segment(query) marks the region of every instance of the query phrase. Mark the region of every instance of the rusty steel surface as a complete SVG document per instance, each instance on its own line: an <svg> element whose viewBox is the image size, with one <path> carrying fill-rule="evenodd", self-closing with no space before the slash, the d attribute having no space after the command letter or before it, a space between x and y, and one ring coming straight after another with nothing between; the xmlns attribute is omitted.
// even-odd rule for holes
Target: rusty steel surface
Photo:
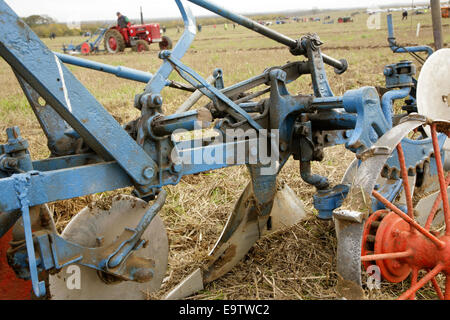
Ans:
<svg viewBox="0 0 450 320"><path fill-rule="evenodd" d="M399 296L399 300L408 299L415 299L417 291L430 281L440 299L450 299L450 211L447 190L450 179L450 174L445 179L440 147L437 135L437 128L448 135L450 133L448 121L426 122L430 127L439 184L439 195L425 207L421 208L428 217L424 226L418 223L415 218L412 195L409 191L410 190L402 148L397 145L397 151L399 155L401 171L406 200L406 213L401 210L375 190L372 191L373 196L385 205L387 210L378 211L371 215L365 225L361 258L366 268L374 264L380 268L381 275L385 280L395 283L403 281L411 275L410 287L404 293ZM443 207L445 228L443 232L432 229L432 224L440 201ZM443 295L435 277L442 272L446 275L445 290ZM428 273L419 280L419 270L424 270Z"/></svg>
<svg viewBox="0 0 450 320"><path fill-rule="evenodd" d="M157 215L141 237L148 242L133 255L139 258L153 261L153 272L150 278L142 279L144 282L123 281L107 274L84 266L79 266L81 279L80 290L69 290L66 284L67 278L71 275L66 266L59 273L50 277L50 292L53 299L75 300L98 299L118 299L125 300L146 299L146 293L154 292L159 289L167 268L168 254L168 238L162 221ZM140 199L125 195L121 195L114 198L110 206L103 207L94 203L82 210L69 224L62 233L62 237L66 239L87 247L92 248L112 243L125 228L134 228L147 209L147 203ZM126 263L134 263L128 259Z"/></svg>

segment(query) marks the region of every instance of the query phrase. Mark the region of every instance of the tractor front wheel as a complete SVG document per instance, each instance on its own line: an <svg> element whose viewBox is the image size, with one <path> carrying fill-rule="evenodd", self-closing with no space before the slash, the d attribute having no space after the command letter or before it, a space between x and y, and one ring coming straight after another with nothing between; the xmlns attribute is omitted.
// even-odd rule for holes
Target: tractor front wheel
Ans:
<svg viewBox="0 0 450 320"><path fill-rule="evenodd" d="M106 32L105 36L104 41L105 50L110 53L114 53L123 52L125 49L125 42L123 38L123 37L119 31L114 29L111 29Z"/></svg>
<svg viewBox="0 0 450 320"><path fill-rule="evenodd" d="M162 40L159 44L160 50L171 50L173 47L172 41L169 37L165 36L162 36Z"/></svg>
<svg viewBox="0 0 450 320"><path fill-rule="evenodd" d="M147 42L143 40L138 40L133 48L134 51L139 53L143 53L144 52L149 51L149 46Z"/></svg>

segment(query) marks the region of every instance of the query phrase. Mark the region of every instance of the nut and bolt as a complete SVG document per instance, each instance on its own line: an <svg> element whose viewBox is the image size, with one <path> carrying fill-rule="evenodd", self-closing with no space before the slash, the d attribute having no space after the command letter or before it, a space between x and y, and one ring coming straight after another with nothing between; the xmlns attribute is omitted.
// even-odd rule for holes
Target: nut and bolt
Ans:
<svg viewBox="0 0 450 320"><path fill-rule="evenodd" d="M287 143L283 142L281 142L280 145L280 149L282 152L286 152L288 150L288 146Z"/></svg>
<svg viewBox="0 0 450 320"><path fill-rule="evenodd" d="M385 76L389 76L393 75L394 71L392 67L386 67L384 70L384 74Z"/></svg>
<svg viewBox="0 0 450 320"><path fill-rule="evenodd" d="M96 243L98 247L102 246L104 243L104 239L105 241L104 237L101 236L96 238Z"/></svg>
<svg viewBox="0 0 450 320"><path fill-rule="evenodd" d="M134 107L139 110L143 109L142 108L141 100L142 94L138 94L135 96L134 103Z"/></svg>
<svg viewBox="0 0 450 320"><path fill-rule="evenodd" d="M170 57L171 55L171 51L169 50L163 50L165 51L161 51L159 55L159 58L162 59L166 59Z"/></svg>
<svg viewBox="0 0 450 320"><path fill-rule="evenodd" d="M14 127L10 127L6 129L6 132L8 140L9 141L15 140L20 137L20 131L19 127L15 126Z"/></svg>
<svg viewBox="0 0 450 320"><path fill-rule="evenodd" d="M143 171L143 176L147 179L149 179L153 178L155 172L153 168L151 167L146 167Z"/></svg>
<svg viewBox="0 0 450 320"><path fill-rule="evenodd" d="M352 134L352 131L350 130L346 130L344 133L344 137L346 138L350 138Z"/></svg>
<svg viewBox="0 0 450 320"><path fill-rule="evenodd" d="M173 172L177 173L181 172L183 167L182 164L173 164L172 167Z"/></svg>
<svg viewBox="0 0 450 320"><path fill-rule="evenodd" d="M153 96L152 97L152 101L153 105L157 106L161 106L163 103L162 97L159 95L155 95Z"/></svg>

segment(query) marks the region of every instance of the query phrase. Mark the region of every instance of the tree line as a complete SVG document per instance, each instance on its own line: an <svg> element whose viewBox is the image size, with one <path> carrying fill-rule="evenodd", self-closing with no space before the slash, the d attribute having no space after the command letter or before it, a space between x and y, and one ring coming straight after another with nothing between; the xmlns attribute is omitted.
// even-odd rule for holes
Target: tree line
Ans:
<svg viewBox="0 0 450 320"><path fill-rule="evenodd" d="M107 26L109 24L115 24L115 20L112 20L108 23L97 21L84 22L79 29L70 28L66 23L60 23L47 15L32 15L27 17L22 18L25 23L32 28L33 31L40 37L48 37L52 34L58 37L67 36L80 36L87 32L94 33L98 28ZM197 23L204 26L213 25L219 25L225 23L232 23L232 22L221 17L203 17L197 19ZM175 28L183 28L183 21L179 19L174 19L172 20L164 20L160 21L146 20L145 23L158 23L162 26L166 27L166 29ZM249 18L257 21L270 19L272 20L277 19L278 14L267 14L263 15L254 15ZM132 20L132 23L136 24L140 24L140 21L136 20Z"/></svg>
<svg viewBox="0 0 450 320"><path fill-rule="evenodd" d="M50 37L51 33L58 37L65 36L77 36L82 34L82 31L79 29L72 29L67 26L67 24L62 23L58 23L57 21L50 17L46 15L32 15L21 19L40 37Z"/></svg>

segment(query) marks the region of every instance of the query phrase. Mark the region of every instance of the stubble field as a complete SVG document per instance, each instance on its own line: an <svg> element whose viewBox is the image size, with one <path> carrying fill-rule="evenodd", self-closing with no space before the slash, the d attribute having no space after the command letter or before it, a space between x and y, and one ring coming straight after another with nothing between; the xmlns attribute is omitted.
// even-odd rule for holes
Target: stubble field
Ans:
<svg viewBox="0 0 450 320"><path fill-rule="evenodd" d="M334 299L337 276L335 272L335 255L336 243L333 223L317 220L312 205L313 188L302 181L299 174L298 162L290 160L284 168L279 178L287 183L304 203L308 212L308 219L286 230L280 231L257 242L246 257L228 274L209 285L192 299ZM167 187L168 199L160 214L166 225L170 245L168 273L160 292L148 296L152 299L158 299L203 262L219 236L229 213L248 182L248 175L244 167L233 167L218 171L183 178L179 185ZM369 30L366 25L367 14L354 15L354 23L340 24L325 24L321 22L293 23L271 27L295 39L309 32L317 32L324 43L322 51L335 58L346 58L349 63L349 70L339 77L327 66L329 81L336 96L347 90L369 85L384 86L383 66L412 57L406 54L393 54L387 46L387 31L385 13L381 19L381 30ZM226 86L259 74L269 67L281 65L300 58L292 56L286 48L279 44L241 27L234 29L230 22L226 31L222 25L204 27L183 59L184 63L206 78L219 66L223 71ZM8 65L0 59L0 132L4 133L7 127L19 125L23 135L29 142L33 159L41 159L49 156L45 137ZM119 79L114 76L70 66L71 70L108 111L122 124L137 118L140 114L133 106L134 96L143 90L144 84ZM411 17L406 21L401 21L401 13L394 13L397 42L405 45L433 44L430 13ZM101 54L88 56L91 60L114 65L121 65L154 73L160 64L157 45L152 45L149 53L137 54L128 49L125 53L116 55ZM354 155L341 146L328 149L324 161L313 165L313 172L329 177L332 184L338 184L349 163L354 159ZM92 201L131 191L127 189L51 204L60 232L73 215ZM165 114L173 113L190 94L166 88L163 92ZM366 293L371 298L394 299L408 284L391 285L383 282L380 290ZM304 77L289 86L291 94L312 94L310 78ZM53 51L60 51L63 43L80 43L84 38L72 38L42 39ZM428 286L418 294L418 298L435 299L434 291ZM443 19L445 42L450 43L449 20ZM181 34L170 28L167 33L175 42ZM420 36L416 38L416 26L419 21L422 25ZM344 14L330 14L335 21ZM0 143L5 143L5 135L1 134ZM170 79L181 80L176 74Z"/></svg>

